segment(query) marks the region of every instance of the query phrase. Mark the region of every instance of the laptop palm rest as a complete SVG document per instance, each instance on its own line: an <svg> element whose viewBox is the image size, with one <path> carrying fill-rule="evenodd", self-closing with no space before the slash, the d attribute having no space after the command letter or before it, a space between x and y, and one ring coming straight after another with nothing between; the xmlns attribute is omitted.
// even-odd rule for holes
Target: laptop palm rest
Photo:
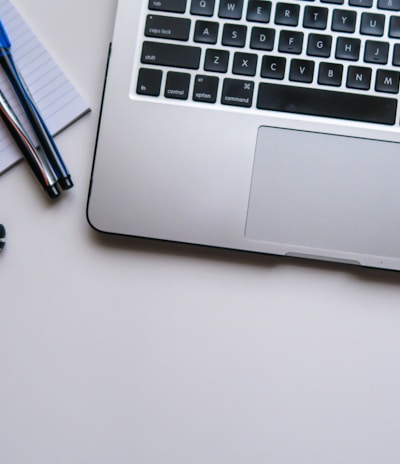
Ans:
<svg viewBox="0 0 400 464"><path fill-rule="evenodd" d="M357 138L267 127L259 127L245 234L247 239L288 245L288 255L308 255L307 250L312 248L316 257L330 256L329 250L387 257L400 257L400 145L393 143Z"/></svg>

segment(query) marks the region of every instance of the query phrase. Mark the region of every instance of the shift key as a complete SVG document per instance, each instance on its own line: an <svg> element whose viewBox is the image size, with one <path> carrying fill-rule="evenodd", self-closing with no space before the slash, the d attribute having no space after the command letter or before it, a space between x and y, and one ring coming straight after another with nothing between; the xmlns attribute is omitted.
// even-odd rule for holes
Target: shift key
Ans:
<svg viewBox="0 0 400 464"><path fill-rule="evenodd" d="M180 68L194 69L198 69L200 65L200 61L201 49L198 47L153 42L145 41L143 44L141 59L141 63Z"/></svg>

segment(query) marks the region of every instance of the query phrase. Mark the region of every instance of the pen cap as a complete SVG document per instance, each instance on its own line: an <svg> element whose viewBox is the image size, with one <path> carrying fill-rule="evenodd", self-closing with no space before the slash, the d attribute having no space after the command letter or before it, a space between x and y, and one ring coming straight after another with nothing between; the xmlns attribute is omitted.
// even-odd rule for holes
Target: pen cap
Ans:
<svg viewBox="0 0 400 464"><path fill-rule="evenodd" d="M1 223L0 225L0 250L4 247L6 234L5 228Z"/></svg>
<svg viewBox="0 0 400 464"><path fill-rule="evenodd" d="M11 43L8 36L6 31L1 20L0 21L0 48L4 48L8 49L11 47Z"/></svg>

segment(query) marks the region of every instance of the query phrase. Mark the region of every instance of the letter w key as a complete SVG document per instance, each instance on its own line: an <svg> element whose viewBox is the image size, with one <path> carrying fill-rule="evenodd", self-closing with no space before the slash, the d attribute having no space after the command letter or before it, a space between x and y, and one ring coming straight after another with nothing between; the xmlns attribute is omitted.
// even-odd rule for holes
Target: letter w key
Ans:
<svg viewBox="0 0 400 464"><path fill-rule="evenodd" d="M223 18L234 19L241 19L242 15L243 5L243 0L221 0L219 10L219 17Z"/></svg>

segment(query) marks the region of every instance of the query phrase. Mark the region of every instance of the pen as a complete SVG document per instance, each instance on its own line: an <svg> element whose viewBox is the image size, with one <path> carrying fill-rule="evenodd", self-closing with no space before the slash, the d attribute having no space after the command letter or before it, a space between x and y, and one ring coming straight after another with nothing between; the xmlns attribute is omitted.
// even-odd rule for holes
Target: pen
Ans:
<svg viewBox="0 0 400 464"><path fill-rule="evenodd" d="M3 247L4 247L5 243L5 239L6 235L5 228L1 223L0 225L0 252Z"/></svg>
<svg viewBox="0 0 400 464"><path fill-rule="evenodd" d="M12 136L36 177L44 189L52 199L59 196L59 191L57 187L57 177L47 159L39 154L12 109L4 95L0 89L0 115Z"/></svg>
<svg viewBox="0 0 400 464"><path fill-rule="evenodd" d="M59 185L65 190L74 186L70 175L62 159L54 140L34 103L26 86L15 65L11 52L11 44L2 22L0 20L0 63L23 108L28 119L37 136L38 140L43 151L46 155L56 174Z"/></svg>

